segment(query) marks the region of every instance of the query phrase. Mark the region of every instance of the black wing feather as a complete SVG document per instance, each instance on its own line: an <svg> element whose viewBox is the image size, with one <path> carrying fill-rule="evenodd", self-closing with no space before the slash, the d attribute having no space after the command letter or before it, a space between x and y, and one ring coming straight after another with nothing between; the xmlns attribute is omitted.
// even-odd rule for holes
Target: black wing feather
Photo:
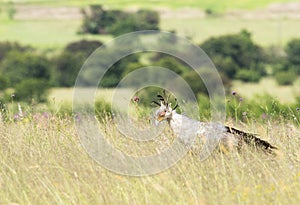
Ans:
<svg viewBox="0 0 300 205"><path fill-rule="evenodd" d="M243 141L250 145L253 145L261 148L272 153L273 151L273 149L277 149L278 148L272 145L268 142L257 137L257 135L250 133L245 132L232 127L226 126L225 125L226 131L226 132L239 136Z"/></svg>

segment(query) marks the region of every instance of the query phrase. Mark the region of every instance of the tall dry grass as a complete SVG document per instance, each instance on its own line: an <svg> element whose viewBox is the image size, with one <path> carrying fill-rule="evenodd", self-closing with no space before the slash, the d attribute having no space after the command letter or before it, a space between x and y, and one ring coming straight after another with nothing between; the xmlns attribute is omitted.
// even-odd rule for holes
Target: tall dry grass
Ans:
<svg viewBox="0 0 300 205"><path fill-rule="evenodd" d="M246 125L243 128L260 133L263 137L279 147L280 153L276 158L250 149L245 149L240 153L234 151L226 153L216 152L205 161L200 161L196 155L187 154L184 158L171 168L158 174L144 177L135 177L119 175L105 169L91 159L84 150L76 133L73 119L67 116L63 117L50 115L35 114L28 118L13 122L2 122L0 126L0 204L298 204L300 200L300 137L299 128L287 122L275 121L270 121L265 124L257 124L255 128ZM167 145L174 139L167 128L163 136L156 141L152 141L145 144L132 142L125 139L118 133L113 122L105 119L99 126L109 134L108 139L124 150L135 151L155 152L155 147Z"/></svg>

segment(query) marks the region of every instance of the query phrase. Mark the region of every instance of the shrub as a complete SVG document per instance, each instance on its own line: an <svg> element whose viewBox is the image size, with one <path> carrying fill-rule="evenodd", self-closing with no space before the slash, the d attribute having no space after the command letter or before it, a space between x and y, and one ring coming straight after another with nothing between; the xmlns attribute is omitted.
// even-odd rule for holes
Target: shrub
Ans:
<svg viewBox="0 0 300 205"><path fill-rule="evenodd" d="M28 46L24 46L19 44L15 42L0 42L0 62L4 59L9 52L14 51L23 52L28 51L30 51L34 50L32 48Z"/></svg>
<svg viewBox="0 0 300 205"><path fill-rule="evenodd" d="M293 65L300 65L300 54L299 56L300 50L300 38L296 39L293 39L288 42L285 49L287 56L289 62Z"/></svg>
<svg viewBox="0 0 300 205"><path fill-rule="evenodd" d="M188 66L183 62L178 59L167 55L163 55L158 61L153 61L153 65L163 67L171 70L181 75L182 74L185 72L190 70L189 66Z"/></svg>
<svg viewBox="0 0 300 205"><path fill-rule="evenodd" d="M261 77L261 76L258 72L253 70L241 69L242 70L238 70L235 76L236 79L241 80L245 82L259 82L259 81Z"/></svg>
<svg viewBox="0 0 300 205"><path fill-rule="evenodd" d="M0 90L3 90L8 87L8 79L5 77L1 75L0 78Z"/></svg>
<svg viewBox="0 0 300 205"><path fill-rule="evenodd" d="M291 71L286 71L284 72L277 72L275 75L276 82L280 85L292 85L297 78L297 74L296 76L295 72Z"/></svg>
<svg viewBox="0 0 300 205"><path fill-rule="evenodd" d="M247 68L253 70L262 75L266 75L265 69L262 65L265 60L265 55L262 48L254 43L251 38L251 34L247 31L243 30L237 34L231 34L225 35L218 37L213 37L204 42L200 47L212 58L213 62L215 62L218 69L225 74L230 78L235 78L236 74L239 69Z"/></svg>
<svg viewBox="0 0 300 205"><path fill-rule="evenodd" d="M11 20L13 20L15 15L17 12L17 11L14 5L14 2L10 1L8 4L7 11L8 18Z"/></svg>
<svg viewBox="0 0 300 205"><path fill-rule="evenodd" d="M34 100L38 102L45 102L47 99L47 93L49 86L47 81L43 79L26 79L20 82L21 83L16 84L15 89L15 99L21 101L32 102L30 101Z"/></svg>
<svg viewBox="0 0 300 205"><path fill-rule="evenodd" d="M68 52L64 52L54 59L55 65L55 71L52 75L53 79L53 84L57 86L66 87L74 86L77 76L86 58L84 54L83 53L79 53L73 52L75 53Z"/></svg>
<svg viewBox="0 0 300 205"><path fill-rule="evenodd" d="M17 51L12 51L8 54L7 54L1 65L0 70L3 74L4 77L8 79L9 83L9 86L13 87L18 83L23 80L29 78L35 78L49 80L50 78L50 72L52 65L52 64L46 57L42 56L32 53L26 52L22 53Z"/></svg>
<svg viewBox="0 0 300 205"><path fill-rule="evenodd" d="M88 10L82 10L83 18L83 22L81 27L80 32L84 33L101 34L108 34L118 35L139 30L157 30L159 23L159 16L156 11L144 10L140 10L135 13L130 12L126 12L119 10L106 10L100 5L91 5Z"/></svg>
<svg viewBox="0 0 300 205"><path fill-rule="evenodd" d="M87 57L98 48L103 45L102 42L94 40L89 41L87 40L79 40L81 41L72 42L67 45L64 50L64 51L68 52L77 53L82 53Z"/></svg>
<svg viewBox="0 0 300 205"><path fill-rule="evenodd" d="M225 90L227 90L229 89L231 85L231 81L225 76L221 74L220 76L215 76L215 74L209 70L205 70L201 72L200 71L201 77L199 75L196 71L192 70L188 72L185 72L182 77L184 78L184 79L189 85L195 94L208 94L207 87L211 88L209 89L214 89L215 91L219 90L216 83L218 81L218 77L221 77L222 82ZM201 78L204 78L207 84L206 86ZM176 83L175 83L171 82L172 83L176 86Z"/></svg>

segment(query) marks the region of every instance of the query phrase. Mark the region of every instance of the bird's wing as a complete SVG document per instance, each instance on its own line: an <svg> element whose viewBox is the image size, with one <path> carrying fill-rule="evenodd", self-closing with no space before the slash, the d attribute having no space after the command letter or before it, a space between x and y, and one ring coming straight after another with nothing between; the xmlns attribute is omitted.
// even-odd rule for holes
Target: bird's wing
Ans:
<svg viewBox="0 0 300 205"><path fill-rule="evenodd" d="M239 142L244 142L249 145L254 146L268 152L272 153L275 151L273 150L278 148L274 146L268 142L259 138L257 135L250 133L245 132L232 127L226 126L225 125L226 133L230 133L234 135L239 138Z"/></svg>

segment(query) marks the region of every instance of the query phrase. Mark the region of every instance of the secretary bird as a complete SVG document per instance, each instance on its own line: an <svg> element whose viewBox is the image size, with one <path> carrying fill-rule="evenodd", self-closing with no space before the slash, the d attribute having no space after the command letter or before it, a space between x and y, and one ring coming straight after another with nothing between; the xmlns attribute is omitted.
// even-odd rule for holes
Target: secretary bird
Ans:
<svg viewBox="0 0 300 205"><path fill-rule="evenodd" d="M211 137L215 137L219 134L219 138L220 144L226 147L236 147L239 151L244 143L256 148L264 151L268 153L275 154L274 150L278 148L266 141L261 139L255 134L245 132L241 130L218 123L210 122L203 122L192 119L184 115L177 113L175 109L179 106L176 98L176 104L172 109L171 103L169 103L169 97L167 98L164 90L163 95L157 95L159 101L152 101L155 105L159 106L155 113L155 119L156 125L163 121L167 121L175 135L179 137L180 141L186 145L192 145L193 136L200 137L207 140L207 138ZM212 129L216 136L212 136Z"/></svg>

